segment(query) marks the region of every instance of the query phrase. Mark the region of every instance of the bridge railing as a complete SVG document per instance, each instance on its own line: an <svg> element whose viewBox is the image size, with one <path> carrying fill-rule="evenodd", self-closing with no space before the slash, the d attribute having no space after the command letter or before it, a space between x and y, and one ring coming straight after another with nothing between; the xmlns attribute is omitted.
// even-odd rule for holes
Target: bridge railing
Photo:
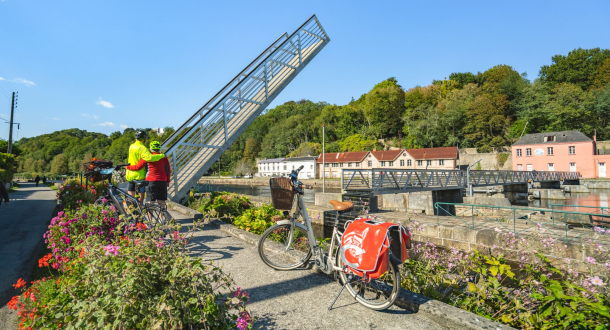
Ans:
<svg viewBox="0 0 610 330"><path fill-rule="evenodd" d="M490 228L507 231L516 234L533 233L544 231L558 238L567 242L583 236L610 230L610 214L606 213L602 214L598 213L580 212L550 209L543 209L524 207L514 207L471 204L436 202L434 206L437 219L437 226L452 220L457 220L473 230Z"/></svg>
<svg viewBox="0 0 610 330"><path fill-rule="evenodd" d="M468 179L467 170L397 169L374 168L376 169L343 169L341 178L343 190L348 191L369 191L375 193L409 191L425 191L467 188ZM576 172L514 171L490 171L476 170L470 172L470 182L475 186L490 186L512 184L524 184L530 182L546 182L568 180L576 180L580 178L580 174Z"/></svg>

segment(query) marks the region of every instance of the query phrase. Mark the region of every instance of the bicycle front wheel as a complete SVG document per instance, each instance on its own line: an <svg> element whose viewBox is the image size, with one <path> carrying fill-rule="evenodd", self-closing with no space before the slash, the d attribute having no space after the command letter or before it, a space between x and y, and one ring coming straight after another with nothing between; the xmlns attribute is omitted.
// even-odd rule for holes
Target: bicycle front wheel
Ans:
<svg viewBox="0 0 610 330"><path fill-rule="evenodd" d="M279 270L288 270L298 268L307 262L310 258L312 254L307 231L295 225L291 231L292 224L282 224L280 225L275 225L267 229L262 235L259 241L258 246L259 255L264 263L273 268Z"/></svg>
<svg viewBox="0 0 610 330"><path fill-rule="evenodd" d="M359 303L368 308L375 310L383 310L388 308L393 305L399 295L401 287L400 275L398 265L391 261L388 261L388 270L377 279L363 280L363 278L349 271L347 273L339 271L342 284L347 283L346 287L348 291ZM337 253L338 258L337 263L343 269L343 262Z"/></svg>
<svg viewBox="0 0 610 330"><path fill-rule="evenodd" d="M169 224L173 219L173 218L166 209L162 209L159 205L149 204L144 206L142 214L143 221L146 226L152 229L161 226Z"/></svg>

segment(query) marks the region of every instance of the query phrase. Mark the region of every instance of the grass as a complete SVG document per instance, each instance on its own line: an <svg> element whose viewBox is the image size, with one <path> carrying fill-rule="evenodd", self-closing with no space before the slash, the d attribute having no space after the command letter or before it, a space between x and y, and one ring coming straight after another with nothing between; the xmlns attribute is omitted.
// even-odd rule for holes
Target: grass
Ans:
<svg viewBox="0 0 610 330"><path fill-rule="evenodd" d="M54 183L47 183L46 185L51 188L51 189L55 191L59 191L59 188L57 186L56 187Z"/></svg>
<svg viewBox="0 0 610 330"><path fill-rule="evenodd" d="M9 189L6 191L9 193L15 192L18 187L19 189L19 184L17 183L13 183L13 186Z"/></svg>

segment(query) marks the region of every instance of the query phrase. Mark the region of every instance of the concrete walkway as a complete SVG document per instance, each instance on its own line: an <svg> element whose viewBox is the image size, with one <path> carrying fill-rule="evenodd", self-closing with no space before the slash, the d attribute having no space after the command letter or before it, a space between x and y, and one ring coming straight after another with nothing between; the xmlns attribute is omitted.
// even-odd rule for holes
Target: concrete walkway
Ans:
<svg viewBox="0 0 610 330"><path fill-rule="evenodd" d="M20 183L15 192L9 194L10 201L8 206L0 205L0 266L0 307L5 306L12 296L19 292L11 286L20 278L27 278L36 262L34 253L41 242L56 203L56 192L40 183L38 188L34 183Z"/></svg>
<svg viewBox="0 0 610 330"><path fill-rule="evenodd" d="M267 266L260 260L256 247L208 225L207 225L192 238L189 245L193 255L197 255L206 260L215 260L227 272L231 274L237 285L250 294L250 308L257 321L254 328L269 329L428 329L445 329L421 314L415 314L396 307L380 312L370 310L359 305L345 290L331 311L326 310L340 289L340 285L327 277L305 269L286 271L277 271ZM186 224L192 223L188 217L172 210L172 214L179 223Z"/></svg>

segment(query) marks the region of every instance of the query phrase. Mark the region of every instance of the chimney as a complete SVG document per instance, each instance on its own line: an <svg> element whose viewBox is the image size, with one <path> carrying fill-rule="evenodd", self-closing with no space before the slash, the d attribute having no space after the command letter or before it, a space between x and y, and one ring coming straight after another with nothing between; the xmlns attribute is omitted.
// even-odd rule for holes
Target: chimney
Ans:
<svg viewBox="0 0 610 330"><path fill-rule="evenodd" d="M376 147L375 146L373 151L377 151Z"/></svg>

